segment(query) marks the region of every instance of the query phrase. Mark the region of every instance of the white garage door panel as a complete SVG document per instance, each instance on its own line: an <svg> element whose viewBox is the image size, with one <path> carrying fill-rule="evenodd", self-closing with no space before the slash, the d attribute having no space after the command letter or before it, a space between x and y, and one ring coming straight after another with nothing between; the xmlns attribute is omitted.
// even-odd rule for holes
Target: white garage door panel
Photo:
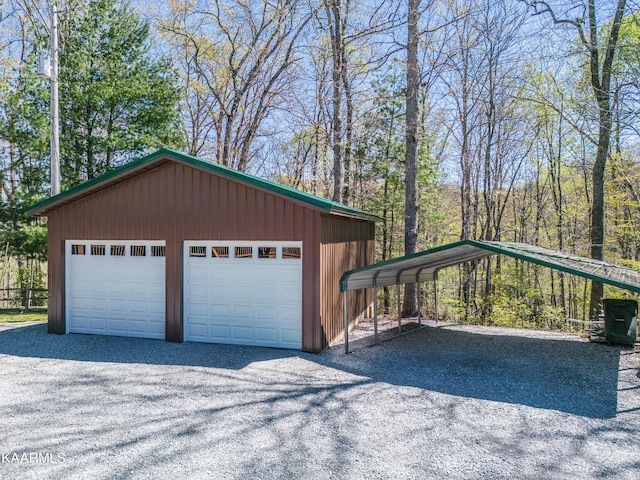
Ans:
<svg viewBox="0 0 640 480"><path fill-rule="evenodd" d="M302 247L301 242L252 242L192 241L185 243L185 286L185 340L203 342L253 345L300 349L302 333L302 259L282 258L282 247ZM235 247L252 247L253 258L234 258ZM275 247L277 252L275 258L258 258L258 247ZM212 246L219 247L229 246L229 258L211 257ZM205 256L190 256L191 247L204 247Z"/></svg>
<svg viewBox="0 0 640 480"><path fill-rule="evenodd" d="M282 329L281 333L282 337L282 341L285 342L292 343L296 341L299 336L299 331L297 330Z"/></svg>
<svg viewBox="0 0 640 480"><path fill-rule="evenodd" d="M163 246L165 242L151 241L70 241L66 241L66 304L67 332L72 333L86 333L164 339L165 335L165 256L152 256L152 246ZM132 246L145 246L145 256L132 256ZM124 255L111 255L111 245L124 247ZM104 245L104 255L93 254L92 245Z"/></svg>
<svg viewBox="0 0 640 480"><path fill-rule="evenodd" d="M227 325L212 324L209 329L211 338L223 340L227 340L231 339L230 332L231 327ZM206 336L206 329L205 334Z"/></svg>
<svg viewBox="0 0 640 480"><path fill-rule="evenodd" d="M256 331L257 340L267 342L277 342L277 332L275 329L271 329L258 327Z"/></svg>

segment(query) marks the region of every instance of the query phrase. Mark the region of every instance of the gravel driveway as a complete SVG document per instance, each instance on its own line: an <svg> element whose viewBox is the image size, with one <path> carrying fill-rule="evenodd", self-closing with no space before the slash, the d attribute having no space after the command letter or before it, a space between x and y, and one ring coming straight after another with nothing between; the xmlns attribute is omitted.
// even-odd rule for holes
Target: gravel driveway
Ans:
<svg viewBox="0 0 640 480"><path fill-rule="evenodd" d="M0 479L108 478L237 479L409 479L413 478L510 479L640 478L640 356L631 349L588 343L575 335L456 325L439 323L369 348L369 338L350 342L354 352L345 356L340 345L318 355L272 349L78 335L46 335L46 325L0 326Z"/></svg>

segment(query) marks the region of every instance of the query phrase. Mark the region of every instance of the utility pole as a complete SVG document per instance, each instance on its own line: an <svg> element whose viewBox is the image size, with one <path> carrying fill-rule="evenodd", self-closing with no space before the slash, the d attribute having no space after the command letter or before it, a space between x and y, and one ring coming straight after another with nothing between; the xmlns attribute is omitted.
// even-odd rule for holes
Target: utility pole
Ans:
<svg viewBox="0 0 640 480"><path fill-rule="evenodd" d="M60 193L60 166L59 143L59 118L58 95L58 74L59 70L58 61L58 6L56 0L52 0L51 7L50 41L51 53L50 101L51 147L50 157L51 187L51 197Z"/></svg>

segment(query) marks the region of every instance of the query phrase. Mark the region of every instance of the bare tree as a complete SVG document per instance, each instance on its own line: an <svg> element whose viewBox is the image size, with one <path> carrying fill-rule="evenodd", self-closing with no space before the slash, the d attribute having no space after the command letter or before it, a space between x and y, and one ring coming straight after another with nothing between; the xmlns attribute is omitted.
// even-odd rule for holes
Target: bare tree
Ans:
<svg viewBox="0 0 640 480"><path fill-rule="evenodd" d="M210 7L202 10L187 3L172 3L170 16L158 21L158 28L180 53L183 67L188 73L183 74L186 88L191 89L188 105L190 132L189 142L192 150L201 150L208 135L214 134L216 160L224 165L244 171L252 158L254 142L260 136L262 123L274 109L277 100L290 85L285 73L298 58L296 52L298 42L314 13L313 9L305 9L305 3L280 0L272 2L256 3L237 0L216 0Z"/></svg>
<svg viewBox="0 0 640 480"><path fill-rule="evenodd" d="M377 55L369 55L373 58L363 59L363 51L372 50L372 45L366 41L377 35L382 35L396 24L395 12L392 7L394 2L387 0L369 5L354 3L350 0L323 0L323 15L318 15L318 22L321 29L329 33L332 66L331 75L331 146L333 154L333 201L351 204L353 165L353 145L355 136L354 117L356 113L352 83L355 74L351 56L360 56L360 62L368 67L361 66L360 69L365 71L375 69L382 59L387 58L388 52ZM353 11L352 7L358 7L358 11Z"/></svg>
<svg viewBox="0 0 640 480"><path fill-rule="evenodd" d="M626 0L616 0L610 28L604 32L598 22L598 10L595 0L587 0L579 6L579 14L575 16L562 16L556 13L557 9L548 2L535 0L526 0L527 4L534 8L536 15L547 14L556 25L569 26L577 32L579 41L588 60L588 75L593 96L597 104L598 116L598 130L595 161L593 165L592 180L592 189L593 193L591 210L590 253L592 259L603 260L604 232L604 191L605 169L610 147L612 131L612 98L613 92L611 86L612 68L618 47L618 38L621 24L627 5ZM598 282L592 282L589 312L591 317L598 315L603 295L603 285ZM575 8L571 8L569 12L574 13Z"/></svg>
<svg viewBox="0 0 640 480"><path fill-rule="evenodd" d="M453 34L447 64L447 70L443 76L448 95L454 105L454 117L451 123L452 137L456 144L459 165L460 217L461 224L460 240L464 240L476 238L478 215L477 183L480 175L477 164L474 160L477 148L474 144L474 137L481 121L479 97L478 93L480 80L477 71L478 66L475 57L480 40L475 24L477 11L469 2L458 2L455 6L454 16L458 19L453 26ZM470 316L472 294L472 275L477 265L466 262L461 268L460 296L465 306L465 318Z"/></svg>

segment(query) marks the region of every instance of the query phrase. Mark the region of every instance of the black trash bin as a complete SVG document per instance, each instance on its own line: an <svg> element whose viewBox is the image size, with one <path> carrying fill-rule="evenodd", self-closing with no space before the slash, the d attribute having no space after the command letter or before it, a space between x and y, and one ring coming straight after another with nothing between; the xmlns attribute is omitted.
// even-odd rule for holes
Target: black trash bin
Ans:
<svg viewBox="0 0 640 480"><path fill-rule="evenodd" d="M637 318L638 302L634 300L614 299L604 299L603 304L605 323L605 339L612 344L627 345L634 346L637 336Z"/></svg>

